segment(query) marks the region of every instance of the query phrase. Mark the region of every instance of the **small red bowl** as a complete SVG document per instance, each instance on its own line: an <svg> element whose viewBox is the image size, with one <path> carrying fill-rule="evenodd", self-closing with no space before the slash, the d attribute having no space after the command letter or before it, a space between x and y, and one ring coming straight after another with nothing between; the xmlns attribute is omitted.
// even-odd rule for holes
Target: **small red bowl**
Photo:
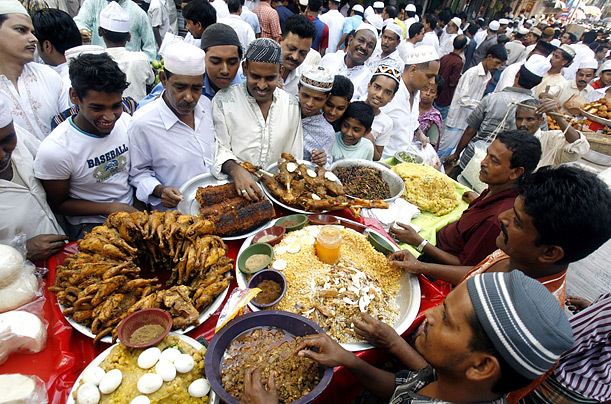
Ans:
<svg viewBox="0 0 611 404"><path fill-rule="evenodd" d="M135 312L124 319L120 324L118 328L118 339L127 347L140 349L156 345L161 342L170 331L172 327L172 317L167 311L157 308L149 308ZM143 344L133 344L129 342L133 333L140 328L147 325L159 325L164 328L164 332L156 338Z"/></svg>
<svg viewBox="0 0 611 404"><path fill-rule="evenodd" d="M329 225L335 225L340 224L340 220L336 217L331 215L321 214L315 214L313 215L308 215L308 221L313 225L322 225L320 226Z"/></svg>
<svg viewBox="0 0 611 404"><path fill-rule="evenodd" d="M281 241L283 237L286 232L286 228L282 226L273 226L259 232L252 238L252 244L260 242L261 238L268 235L275 236L275 238L264 242L273 246L277 244Z"/></svg>

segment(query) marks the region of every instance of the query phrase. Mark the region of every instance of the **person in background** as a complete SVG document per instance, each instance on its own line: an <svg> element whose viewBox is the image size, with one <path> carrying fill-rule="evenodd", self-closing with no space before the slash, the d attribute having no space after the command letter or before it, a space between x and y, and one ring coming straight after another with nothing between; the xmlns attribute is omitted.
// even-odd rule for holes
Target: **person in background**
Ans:
<svg viewBox="0 0 611 404"><path fill-rule="evenodd" d="M561 35L560 40L561 44L571 45L577 42L577 38L575 35L575 34L569 32L565 32Z"/></svg>
<svg viewBox="0 0 611 404"><path fill-rule="evenodd" d="M400 66L404 64L403 58L400 55L398 48L401 43L401 39L403 34L403 29L393 21L383 28L380 40L381 46L375 49L371 57L367 60L366 64L370 71L375 71L379 65L383 64Z"/></svg>
<svg viewBox="0 0 611 404"><path fill-rule="evenodd" d="M374 155L374 144L366 137L370 132L374 117L373 107L361 101L356 101L350 103L340 121L340 131L336 133L332 151L333 161L345 159L361 159L372 160Z"/></svg>
<svg viewBox="0 0 611 404"><path fill-rule="evenodd" d="M462 70L463 74L468 68L471 63L472 58L477 46L477 42L475 41L474 37L477 32L477 26L475 23L471 22L464 31L465 35L468 39L468 43L463 52L464 57L464 61Z"/></svg>
<svg viewBox="0 0 611 404"><path fill-rule="evenodd" d="M393 98L400 86L401 74L400 68L390 65L379 65L369 83L367 95L361 99L372 107L374 112L374 118L370 133L366 136L374 145L374 155L373 160L380 160L385 146L388 144L392 133L393 123L391 118L379 109L388 104Z"/></svg>
<svg viewBox="0 0 611 404"><path fill-rule="evenodd" d="M343 35L342 34L343 26L346 18L338 11L340 1L336 0L329 0L328 6L329 10L318 18L328 26L329 32L328 49L327 47L326 53L333 53L337 51L339 42Z"/></svg>
<svg viewBox="0 0 611 404"><path fill-rule="evenodd" d="M33 33L34 29L29 15L21 3L16 0L3 0L0 7L0 91L6 98L13 116L14 122L36 137L40 140L44 139L51 131L50 123L54 116L70 107L68 94L59 74L48 66L33 62L36 49L36 38Z"/></svg>
<svg viewBox="0 0 611 404"><path fill-rule="evenodd" d="M440 59L440 65L439 74L443 79L444 84L443 91L437 94L435 102L435 108L441 112L442 120L446 120L455 91L461 77L461 73L463 69L463 60L461 56L467 44L468 40L466 36L462 35L458 35L453 41L454 50Z"/></svg>
<svg viewBox="0 0 611 404"><path fill-rule="evenodd" d="M574 49L575 53L574 63L566 69L565 69L564 73L565 79L570 81L575 79L577 71L581 65L582 61L588 60L595 59L595 52L589 47L594 43L596 39L597 35L596 31L587 31L582 34L580 42L574 43L570 45Z"/></svg>
<svg viewBox="0 0 611 404"><path fill-rule="evenodd" d="M283 31L284 27L284 23L287 18L294 14L290 9L286 7L285 3L287 4L290 2L287 0L272 0L270 3L273 9L274 8L278 14L281 28Z"/></svg>
<svg viewBox="0 0 611 404"><path fill-rule="evenodd" d="M261 28L259 20L256 14L254 14L244 3L246 2L243 0L241 0L242 7L240 17L250 25L255 33L255 38L259 38L261 34Z"/></svg>
<svg viewBox="0 0 611 404"><path fill-rule="evenodd" d="M526 59L530 54L535 47L540 41L542 35L542 31L536 27L530 29L528 34L524 38L522 42L525 47L525 49L522 55L522 59L517 61L520 62ZM544 42L548 43L547 41Z"/></svg>
<svg viewBox="0 0 611 404"><path fill-rule="evenodd" d="M34 173L44 187L49 205L55 213L66 216L68 237L73 241L82 238L86 232L103 223L109 214L120 211L134 212L133 201L133 192L128 182L130 162L130 153L127 127L131 118L128 114L122 114L122 93L127 86L126 76L108 54L83 54L70 62L70 97L72 102L80 107L78 113L62 123L47 137L42 141L34 162Z"/></svg>
<svg viewBox="0 0 611 404"><path fill-rule="evenodd" d="M539 85L535 87L534 93L537 98L542 93L552 86L559 85L566 81L563 75L563 68L570 66L572 64L575 53L573 49L568 45L562 45L552 53L551 61L551 69L547 72L542 81Z"/></svg>
<svg viewBox="0 0 611 404"><path fill-rule="evenodd" d="M415 23L410 26L408 33L408 38L399 45L399 51L401 56L404 61L407 57L407 53L412 49L420 44L424 37L425 33L425 29L423 23Z"/></svg>
<svg viewBox="0 0 611 404"><path fill-rule="evenodd" d="M34 28L34 34L38 41L38 53L41 59L54 70L64 79L68 76L68 66L66 62L65 51L71 48L82 45L81 37L78 28L71 17L63 11L49 8L41 10L32 15L32 24Z"/></svg>
<svg viewBox="0 0 611 404"><path fill-rule="evenodd" d="M330 92L330 96L323 108L323 115L328 122L334 126L335 132L339 131L339 126L340 120L353 97L354 87L351 81L347 77L340 75L336 75L334 78L334 82Z"/></svg>
<svg viewBox="0 0 611 404"><path fill-rule="evenodd" d="M426 45L434 47L436 52L439 52L439 46L440 48L439 40L435 32L436 27L438 22L437 16L433 14L426 14L423 19L424 30L425 32L423 37L421 41L416 44L416 46L424 46Z"/></svg>
<svg viewBox="0 0 611 404"><path fill-rule="evenodd" d="M419 22L419 20L416 14L416 6L413 4L407 4L405 7L405 17L406 17L404 21L406 30L408 30L411 24L418 22Z"/></svg>
<svg viewBox="0 0 611 404"><path fill-rule="evenodd" d="M397 19L398 15L397 8L393 5L388 5L384 6L384 10L382 13L383 22L384 24L388 24L389 22L394 20Z"/></svg>
<svg viewBox="0 0 611 404"><path fill-rule="evenodd" d="M147 12L147 15L150 21L153 31L154 38L157 45L158 50L167 32L173 33L171 29L170 22L168 0L150 0Z"/></svg>
<svg viewBox="0 0 611 404"><path fill-rule="evenodd" d="M131 41L127 43L126 49L130 51L144 51L151 61L157 57L155 38L153 32L150 21L145 11L132 0L122 0L118 3L128 14L130 18L130 27ZM98 31L100 14L103 8L107 6L108 0L85 0L74 20L80 30L82 38L84 44L90 43L93 45L105 46L103 40L100 36Z"/></svg>
<svg viewBox="0 0 611 404"><path fill-rule="evenodd" d="M200 47L202 34L207 27L217 22L216 10L214 8L207 0L190 0L182 10L182 14L185 21L185 27L188 31L188 33L185 37L185 42L189 43L197 47Z"/></svg>
<svg viewBox="0 0 611 404"><path fill-rule="evenodd" d="M211 113L210 100L206 97L202 97L202 89L204 85L205 55L204 51L188 43L179 42L171 44L164 52L164 69L159 73L164 89L161 97L137 111L129 128L129 146L132 163L130 169L130 183L136 190L136 197L153 209L162 211L174 208L184 199L178 188L185 182L197 175L210 172L214 159L215 144Z"/></svg>
<svg viewBox="0 0 611 404"><path fill-rule="evenodd" d="M528 30L522 27L517 29L514 35L514 39L508 42L505 46L508 54L508 58L507 65L511 65L523 59L524 59L524 52L526 48L522 43L522 39L528 34Z"/></svg>
<svg viewBox="0 0 611 404"><path fill-rule="evenodd" d="M239 38L242 49L246 49L250 43L255 39L255 33L250 25L240 17L242 9L241 0L228 0L227 3L228 9L230 14L226 17L217 19L218 22L229 26L234 29Z"/></svg>
<svg viewBox="0 0 611 404"><path fill-rule="evenodd" d="M448 23L445 28L444 31L445 34L442 42L440 42L440 47L439 54L440 58L450 53L454 50L453 42L459 33L462 35L462 31L460 29L460 18L454 16Z"/></svg>
<svg viewBox="0 0 611 404"><path fill-rule="evenodd" d="M338 52L344 45L344 42L347 38L349 34L357 29L364 21L363 17L364 13L364 9L362 5L356 3L352 8L349 17L345 19L342 32L342 35L338 42L337 48Z"/></svg>
<svg viewBox="0 0 611 404"><path fill-rule="evenodd" d="M497 44L497 32L500 26L499 21L492 21L488 26L487 35L479 45L474 52L470 63L468 68L476 66L484 60L487 56L489 48Z"/></svg>
<svg viewBox="0 0 611 404"><path fill-rule="evenodd" d="M329 28L319 17L320 10L322 9L322 0L307 0L307 5L305 15L312 21L315 26L317 33L311 46L315 50L320 53L323 57L328 46L329 38Z"/></svg>
<svg viewBox="0 0 611 404"><path fill-rule="evenodd" d="M298 94L301 110L304 149L303 154L304 159L326 168L330 167L333 160L331 153L335 139L335 132L332 125L326 120L322 114L322 109L329 98L334 79L328 70L321 66L309 66L304 69L300 78Z"/></svg>
<svg viewBox="0 0 611 404"><path fill-rule="evenodd" d="M508 66L503 70L499 77L493 92L500 92L505 88L513 85L516 76L518 72L527 59L526 57L525 59ZM530 57L533 55L541 55L548 58L557 48L545 41L539 41L527 56Z"/></svg>
<svg viewBox="0 0 611 404"><path fill-rule="evenodd" d="M605 88L611 86L611 60L606 60L601 66L598 71L599 78L597 80L590 84L595 90Z"/></svg>
<svg viewBox="0 0 611 404"><path fill-rule="evenodd" d="M594 88L588 84L595 76L596 70L598 66L597 60L591 59L581 61L574 80L567 80L551 87L548 92L551 95L557 97L560 104L564 111L568 112L564 104L575 95L586 100L591 93L594 92Z"/></svg>
<svg viewBox="0 0 611 404"><path fill-rule="evenodd" d="M216 93L220 90L235 84L239 84L244 82L244 78L238 72L243 53L241 46L241 42L236 33L230 26L220 23L216 23L206 28L201 40L201 48L206 53L205 62L205 66L204 87L201 93L211 101Z"/></svg>
<svg viewBox="0 0 611 404"><path fill-rule="evenodd" d="M259 4L253 11L258 17L261 27L261 38L269 38L280 42L280 37L282 32L278 14L271 6L269 2L271 0L260 0Z"/></svg>
<svg viewBox="0 0 611 404"><path fill-rule="evenodd" d="M283 31L280 45L282 49L283 63L284 70L281 78L280 87L289 93L296 96L298 91L298 83L300 79L302 71L305 67L304 61L311 49L313 41L316 36L316 29L313 22L303 15L299 14L295 14L287 18Z"/></svg>
<svg viewBox="0 0 611 404"><path fill-rule="evenodd" d="M129 15L116 2L112 1L102 11L100 16L99 33L104 40L106 47L106 53L110 55L117 63L119 67L126 75L129 85L123 93L123 97L132 97L137 103L147 95L147 85L152 85L155 79L155 75L152 69L147 55L143 52L132 52L126 50L125 45L130 39L130 34L129 30L130 26Z"/></svg>
<svg viewBox="0 0 611 404"><path fill-rule="evenodd" d="M428 139L432 146L437 150L439 144L439 140L442 128L442 116L439 110L436 109L433 104L440 92L443 91L444 85L444 80L440 75L436 75L434 83L430 83L421 90L419 109L420 114L418 119L419 123L419 128Z"/></svg>

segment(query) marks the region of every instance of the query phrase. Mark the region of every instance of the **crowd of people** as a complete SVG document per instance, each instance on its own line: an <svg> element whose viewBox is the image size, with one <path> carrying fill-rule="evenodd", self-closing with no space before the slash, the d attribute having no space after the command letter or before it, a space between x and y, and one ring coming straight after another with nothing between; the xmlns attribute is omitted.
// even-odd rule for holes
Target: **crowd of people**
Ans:
<svg viewBox="0 0 611 404"><path fill-rule="evenodd" d="M470 204L459 219L438 231L435 244L420 236L411 226L399 223L389 230L394 239L414 246L422 255L418 260L406 249L390 256L392 265L455 285L443 304L429 311L411 346L389 326L365 315L354 322L358 333L376 346L389 350L408 370L394 375L363 362L324 335L307 337L299 353L328 366L346 366L372 394L392 403L463 402L586 403L611 401L609 325L609 296L603 296L590 307L570 301L572 310L580 311L569 323L564 312L567 266L591 254L611 237L611 190L599 177L571 165L590 149L585 135L571 125L571 105L611 97L611 59L605 31L586 31L578 38L558 25L510 15L488 22L446 9L425 11L412 3L398 7L378 0L368 7L354 2L311 0L190 0L177 5L173 0L61 1L58 8L26 7L18 0L0 0L0 202L3 208L0 240L25 233L29 260L42 261L99 225L113 212L174 209L184 199L179 186L199 174L210 173L219 180L230 178L241 196L254 201L264 197L254 178L240 163L268 167L286 153L327 168L336 160L351 158L378 160L392 157L398 152L434 149L435 167L475 190L462 196ZM244 402L277 402L273 378L264 381L258 370L246 373ZM546 114L552 115L561 130L548 130Z"/></svg>

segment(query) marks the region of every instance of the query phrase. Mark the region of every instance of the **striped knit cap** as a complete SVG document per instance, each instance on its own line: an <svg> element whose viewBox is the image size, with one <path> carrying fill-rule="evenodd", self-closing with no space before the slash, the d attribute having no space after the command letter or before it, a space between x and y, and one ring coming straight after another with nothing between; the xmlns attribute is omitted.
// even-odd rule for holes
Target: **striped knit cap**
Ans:
<svg viewBox="0 0 611 404"><path fill-rule="evenodd" d="M251 42L246 51L245 56L245 60L256 62L277 64L281 65L283 61L282 51L280 45L275 41L269 38L258 38Z"/></svg>
<svg viewBox="0 0 611 404"><path fill-rule="evenodd" d="M572 347L574 342L571 326L557 300L540 282L528 277L518 270L508 273L486 273L475 276L467 280L467 288L478 319L496 349L512 368L524 377L532 380L548 371L558 360L560 355Z"/></svg>

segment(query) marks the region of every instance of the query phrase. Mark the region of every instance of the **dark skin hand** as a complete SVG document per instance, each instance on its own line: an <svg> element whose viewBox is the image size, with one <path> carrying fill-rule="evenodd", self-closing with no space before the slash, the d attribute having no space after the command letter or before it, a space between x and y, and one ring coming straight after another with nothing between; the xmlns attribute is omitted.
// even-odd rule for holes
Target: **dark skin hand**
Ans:
<svg viewBox="0 0 611 404"><path fill-rule="evenodd" d="M480 195L473 191L466 191L462 196L463 201L469 204L470 204L476 199L480 196Z"/></svg>
<svg viewBox="0 0 611 404"><path fill-rule="evenodd" d="M419 274L421 273L420 262L414 257L410 251L406 250L401 250L393 253L389 258L389 263L393 266L405 270L410 273Z"/></svg>
<svg viewBox="0 0 611 404"><path fill-rule="evenodd" d="M234 181L238 194L252 202L262 200L264 196L261 188L257 185L252 176L248 171L239 165L233 160L227 160L222 167L222 172L223 172L231 176ZM242 192L244 190L247 192Z"/></svg>
<svg viewBox="0 0 611 404"><path fill-rule="evenodd" d="M397 222L391 226L389 230L389 234L394 238L402 242L412 245L417 246L423 241L423 237L422 237L408 224Z"/></svg>
<svg viewBox="0 0 611 404"><path fill-rule="evenodd" d="M26 240L27 255L27 259L33 262L42 261L47 259L60 251L68 239L68 237L64 235L48 234L42 234Z"/></svg>
<svg viewBox="0 0 611 404"><path fill-rule="evenodd" d="M576 314L588 307L592 304L589 300L581 297L575 296L566 296L565 303L568 309L574 314Z"/></svg>
<svg viewBox="0 0 611 404"><path fill-rule="evenodd" d="M393 253L389 258L389 263L396 267L415 274L423 274L455 285L459 283L472 267L470 266L463 266L458 263L439 264L427 263L419 261L407 250L403 250ZM424 251L427 255L431 255L435 260L450 260L449 254L429 244L425 247Z"/></svg>
<svg viewBox="0 0 611 404"><path fill-rule="evenodd" d="M262 371L261 366L256 368L246 370L244 378L244 388L240 403L243 404L267 404L278 403L278 393L275 384L274 377L276 376L276 372L271 372L268 380L264 382L261 375Z"/></svg>
<svg viewBox="0 0 611 404"><path fill-rule="evenodd" d="M321 149L322 150L313 150L312 153L311 162L320 166L324 166L327 162L327 156L325 151Z"/></svg>
<svg viewBox="0 0 611 404"><path fill-rule="evenodd" d="M153 196L160 198L163 206L169 208L175 208L178 204L180 202L184 200L184 196L180 193L179 188L160 185L157 185L153 192Z"/></svg>

